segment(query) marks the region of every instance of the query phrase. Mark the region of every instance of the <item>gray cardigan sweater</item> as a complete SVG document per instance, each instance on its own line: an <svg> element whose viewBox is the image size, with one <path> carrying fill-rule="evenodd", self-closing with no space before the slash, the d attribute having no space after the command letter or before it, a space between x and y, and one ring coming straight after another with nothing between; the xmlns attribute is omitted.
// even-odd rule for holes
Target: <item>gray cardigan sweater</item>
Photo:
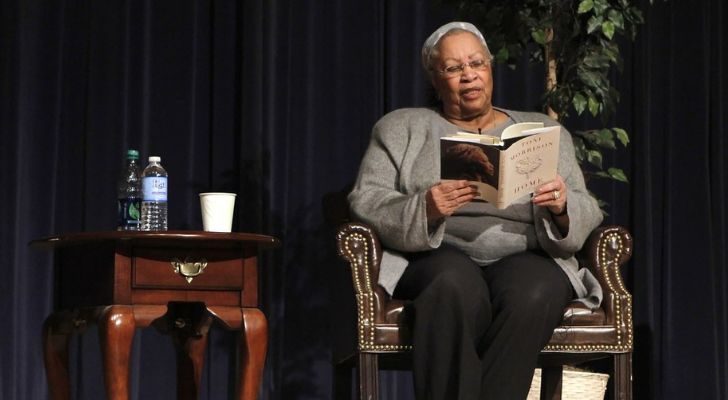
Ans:
<svg viewBox="0 0 728 400"><path fill-rule="evenodd" d="M374 126L371 141L363 159L355 186L348 197L353 214L358 219L372 226L378 234L384 248L380 270L379 283L391 295L409 262L403 253L431 250L438 247L442 242L451 243L465 252L478 264L485 266L507 255L531 249L541 249L550 255L562 268L572 284L578 300L593 308L598 306L602 298L601 286L586 268L580 269L574 255L581 247L591 231L602 222L602 214L596 202L586 190L582 173L576 161L571 137L565 128L561 127L559 172L568 186L567 209L570 222L568 235L563 238L555 225L547 208L533 205L528 195L523 197L504 210L498 210L488 203L472 202L434 227L428 225L426 214L426 191L440 179L439 138L462 130L443 118L436 110L425 108L412 108L393 111L380 119ZM558 124L543 114L520 112L498 109L510 116L514 122L544 122L546 126Z"/></svg>

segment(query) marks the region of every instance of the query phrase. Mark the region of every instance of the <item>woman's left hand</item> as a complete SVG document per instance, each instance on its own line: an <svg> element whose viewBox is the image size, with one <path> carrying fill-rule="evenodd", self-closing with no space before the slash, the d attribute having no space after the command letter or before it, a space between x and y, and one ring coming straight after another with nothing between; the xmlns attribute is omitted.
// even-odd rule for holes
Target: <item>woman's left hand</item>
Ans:
<svg viewBox="0 0 728 400"><path fill-rule="evenodd" d="M562 215L566 209L567 199L567 187L563 179L559 174L557 178L536 188L532 201L535 204L539 206L547 207L552 214L557 215Z"/></svg>

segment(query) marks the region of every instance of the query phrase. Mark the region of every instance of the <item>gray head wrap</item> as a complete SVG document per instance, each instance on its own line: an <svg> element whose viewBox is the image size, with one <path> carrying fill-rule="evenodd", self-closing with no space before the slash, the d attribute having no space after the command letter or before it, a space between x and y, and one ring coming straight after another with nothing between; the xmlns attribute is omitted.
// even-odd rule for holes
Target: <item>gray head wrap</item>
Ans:
<svg viewBox="0 0 728 400"><path fill-rule="evenodd" d="M482 34L473 24L465 22L450 22L440 27L427 38L423 45L421 54L422 56L422 64L427 72L429 69L430 56L434 48L443 36L450 31L456 29L461 29L469 32L475 35L480 40L486 51L488 56L492 57L492 56L485 40Z"/></svg>

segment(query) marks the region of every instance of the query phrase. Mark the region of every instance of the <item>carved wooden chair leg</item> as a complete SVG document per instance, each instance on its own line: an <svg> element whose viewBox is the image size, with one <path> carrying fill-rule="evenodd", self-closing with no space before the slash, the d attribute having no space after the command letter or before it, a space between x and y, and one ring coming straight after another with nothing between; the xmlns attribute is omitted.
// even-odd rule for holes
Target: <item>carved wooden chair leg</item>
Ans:
<svg viewBox="0 0 728 400"><path fill-rule="evenodd" d="M540 399L543 400L560 400L562 397L562 390L563 368L562 366L550 366L542 368L541 382Z"/></svg>
<svg viewBox="0 0 728 400"><path fill-rule="evenodd" d="M614 393L613 398L616 400L632 400L632 353L621 353L615 355L613 359L614 376L613 391Z"/></svg>
<svg viewBox="0 0 728 400"><path fill-rule="evenodd" d="M379 389L378 388L378 355L375 353L367 353L361 352L358 356L359 392L360 400L378 400Z"/></svg>

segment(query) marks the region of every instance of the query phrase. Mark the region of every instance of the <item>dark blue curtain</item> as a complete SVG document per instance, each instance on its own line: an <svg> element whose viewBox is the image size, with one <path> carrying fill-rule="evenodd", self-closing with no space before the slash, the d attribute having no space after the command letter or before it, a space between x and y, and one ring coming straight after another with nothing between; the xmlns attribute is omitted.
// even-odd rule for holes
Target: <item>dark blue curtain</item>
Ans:
<svg viewBox="0 0 728 400"><path fill-rule="evenodd" d="M630 204L633 211L632 228L637 243L631 273L635 309L636 345L635 381L640 398L669 399L728 399L728 278L728 212L728 80L725 72L728 67L728 6L724 1L667 1L646 7L647 22L636 44L632 63L631 112L634 123L634 144L632 148L632 188Z"/></svg>
<svg viewBox="0 0 728 400"><path fill-rule="evenodd" d="M261 263L261 304L270 322L270 344L261 399L323 399L331 397L331 362L353 345L353 300L345 266L335 257L332 230L323 222L321 200L325 193L341 190L353 181L373 123L390 109L427 104L428 86L419 66L419 47L428 34L456 13L427 1L141 1L73 1L7 0L0 3L0 255L4 267L0 295L7 327L0 339L0 399L47 399L40 341L40 325L53 306L52 255L27 247L30 240L57 233L114 229L115 221L115 185L125 148L138 148L143 156L159 155L170 174L170 229L201 229L197 193L206 190L237 191L235 229L278 236L284 246L265 254ZM728 398L728 335L726 253L728 245L726 124L728 84L721 72L728 67L726 21L728 11L722 0L643 3L647 21L635 43L624 43L625 70L613 77L623 96L615 122L633 133L630 150L606 155L609 161L627 170L632 185L596 183L591 188L610 204L608 221L628 226L635 235L635 255L625 273L634 296L636 333L635 390L638 399ZM152 330L138 331L133 348L132 394L135 399L174 399L174 355L169 340ZM212 331L203 380L203 399L230 398L233 389L235 358L230 351L236 337L220 328ZM541 67L524 65L515 70L497 68L495 102L502 107L537 109L541 90ZM103 389L97 338L94 328L72 341L73 388L77 399L98 399ZM385 373L382 384L383 399L411 399L411 377L406 373Z"/></svg>

